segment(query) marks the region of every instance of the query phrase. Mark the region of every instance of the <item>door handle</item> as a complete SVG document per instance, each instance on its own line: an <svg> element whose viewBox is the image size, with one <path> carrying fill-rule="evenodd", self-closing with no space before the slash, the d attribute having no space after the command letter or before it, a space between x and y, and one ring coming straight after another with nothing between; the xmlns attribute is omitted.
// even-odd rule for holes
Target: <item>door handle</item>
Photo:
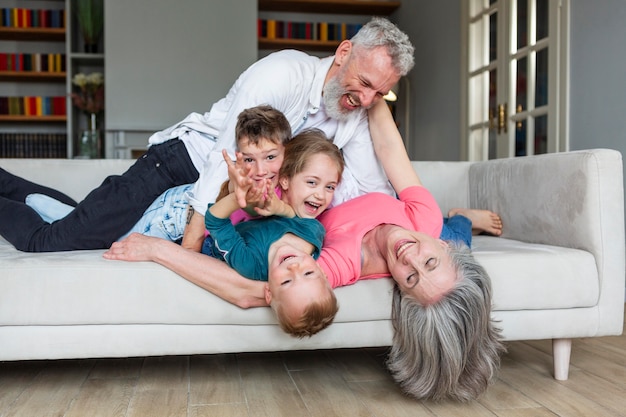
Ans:
<svg viewBox="0 0 626 417"><path fill-rule="evenodd" d="M508 107L506 103L498 105L498 134L503 133L501 132L507 133L507 119L506 121L508 111L507 109Z"/></svg>

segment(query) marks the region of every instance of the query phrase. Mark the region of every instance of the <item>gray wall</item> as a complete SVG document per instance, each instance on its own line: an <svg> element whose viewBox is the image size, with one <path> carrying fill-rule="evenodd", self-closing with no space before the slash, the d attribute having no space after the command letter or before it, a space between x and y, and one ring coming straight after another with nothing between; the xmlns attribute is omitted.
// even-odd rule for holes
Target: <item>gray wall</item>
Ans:
<svg viewBox="0 0 626 417"><path fill-rule="evenodd" d="M571 0L571 45L570 146L571 150L602 147L616 149L626 157L626 2L622 0Z"/></svg>
<svg viewBox="0 0 626 417"><path fill-rule="evenodd" d="M409 142L407 148L412 159L419 160L460 160L460 77L461 53L460 2L465 0L448 0L426 1L404 0L400 8L392 17L399 27L408 34L415 47L415 66L408 77L408 83L401 83L400 94L404 94L408 88L410 97L409 102ZM400 116L401 123L407 122ZM402 111L403 102L398 105Z"/></svg>
<svg viewBox="0 0 626 417"><path fill-rule="evenodd" d="M108 130L134 130L157 131L176 123L192 112L202 113L209 110L212 103L223 97L241 72L257 59L256 29L257 5L256 0L242 0L227 2L216 0L106 0L105 5L105 26L106 126Z"/></svg>
<svg viewBox="0 0 626 417"><path fill-rule="evenodd" d="M603 147L619 150L624 158L626 154L626 2L622 0L571 0L571 24L570 116L570 146L571 150ZM626 178L626 168L623 177Z"/></svg>

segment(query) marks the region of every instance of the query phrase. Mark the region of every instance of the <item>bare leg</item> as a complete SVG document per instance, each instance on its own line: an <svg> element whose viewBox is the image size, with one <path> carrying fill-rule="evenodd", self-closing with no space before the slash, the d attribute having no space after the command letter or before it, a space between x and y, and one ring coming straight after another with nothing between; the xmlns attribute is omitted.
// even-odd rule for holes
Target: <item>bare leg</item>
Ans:
<svg viewBox="0 0 626 417"><path fill-rule="evenodd" d="M489 210L462 208L454 208L449 211L448 216L449 217L456 215L461 215L470 219L472 223L472 234L476 235L482 233L487 233L496 236L500 236L502 233L502 221L499 215Z"/></svg>

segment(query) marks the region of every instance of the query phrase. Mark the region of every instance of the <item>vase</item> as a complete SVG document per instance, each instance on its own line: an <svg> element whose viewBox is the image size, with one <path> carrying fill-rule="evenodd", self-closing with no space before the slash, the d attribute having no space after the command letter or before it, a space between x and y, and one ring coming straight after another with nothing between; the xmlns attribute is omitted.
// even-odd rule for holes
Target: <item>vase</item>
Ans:
<svg viewBox="0 0 626 417"><path fill-rule="evenodd" d="M84 45L84 52L87 53L97 53L98 51L98 44L96 43L87 43L87 41Z"/></svg>
<svg viewBox="0 0 626 417"><path fill-rule="evenodd" d="M80 133L78 140L78 149L77 158L84 159L90 159L99 158L100 140L100 132L97 128L97 115L94 113L90 113L88 120L88 128Z"/></svg>

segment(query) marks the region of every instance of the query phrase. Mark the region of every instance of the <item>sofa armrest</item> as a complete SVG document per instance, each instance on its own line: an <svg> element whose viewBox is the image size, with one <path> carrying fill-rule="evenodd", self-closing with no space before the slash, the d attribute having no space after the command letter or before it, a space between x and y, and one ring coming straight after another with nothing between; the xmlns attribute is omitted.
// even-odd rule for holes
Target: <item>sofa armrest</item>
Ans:
<svg viewBox="0 0 626 417"><path fill-rule="evenodd" d="M472 165L469 173L470 207L490 209L501 215L504 227L502 237L521 241L581 249L592 253L595 258L598 270L600 293L598 304L603 330L612 329L621 333L623 319L625 262L624 201L622 159L618 151L604 149L587 150L478 162Z"/></svg>
<svg viewBox="0 0 626 417"><path fill-rule="evenodd" d="M603 227L615 233L616 239L623 235L624 223L621 153L610 150L589 150L541 155L528 157L492 160L473 164L470 170L470 205L474 208L487 208L499 213L503 220L504 228L503 237L529 242L571 247L592 251L601 243Z"/></svg>

